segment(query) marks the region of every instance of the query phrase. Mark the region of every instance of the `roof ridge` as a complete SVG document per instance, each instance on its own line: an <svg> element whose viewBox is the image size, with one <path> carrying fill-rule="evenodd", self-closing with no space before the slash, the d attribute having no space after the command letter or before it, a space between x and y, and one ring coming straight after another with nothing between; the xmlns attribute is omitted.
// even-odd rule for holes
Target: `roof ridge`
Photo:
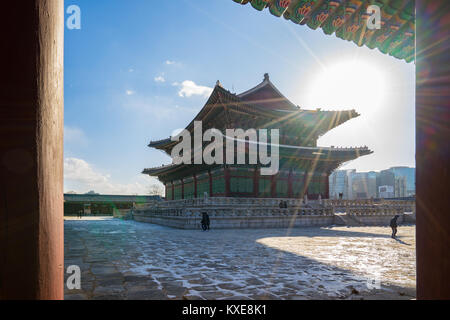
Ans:
<svg viewBox="0 0 450 320"><path fill-rule="evenodd" d="M259 84L252 88L239 94L236 96L242 99L249 95L258 91L267 86L269 86L274 93L280 97L285 102L294 110L300 109L300 107L295 104L286 97L270 80L269 74L265 72L263 81ZM250 103L251 105L251 100Z"/></svg>

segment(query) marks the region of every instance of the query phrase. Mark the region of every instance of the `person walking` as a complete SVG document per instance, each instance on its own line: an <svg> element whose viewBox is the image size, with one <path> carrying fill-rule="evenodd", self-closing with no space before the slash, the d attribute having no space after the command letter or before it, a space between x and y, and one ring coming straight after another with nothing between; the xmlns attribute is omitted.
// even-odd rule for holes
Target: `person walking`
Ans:
<svg viewBox="0 0 450 320"><path fill-rule="evenodd" d="M202 221L201 219L202 230L205 231L210 229L210 221L209 216L206 212L202 212Z"/></svg>
<svg viewBox="0 0 450 320"><path fill-rule="evenodd" d="M397 220L399 216L400 215L396 215L391 219L390 224L391 229L392 227L392 233L391 238L395 239L396 238L398 223L397 225Z"/></svg>

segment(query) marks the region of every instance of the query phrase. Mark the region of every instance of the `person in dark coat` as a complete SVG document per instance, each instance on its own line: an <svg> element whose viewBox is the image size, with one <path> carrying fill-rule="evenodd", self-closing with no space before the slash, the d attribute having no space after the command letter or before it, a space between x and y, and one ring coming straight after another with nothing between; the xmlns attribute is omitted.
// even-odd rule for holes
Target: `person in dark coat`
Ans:
<svg viewBox="0 0 450 320"><path fill-rule="evenodd" d="M396 215L391 219L390 224L391 229L392 227L392 234L391 236L394 240L396 237L397 229L398 223L397 225L397 220L399 216L400 215Z"/></svg>
<svg viewBox="0 0 450 320"><path fill-rule="evenodd" d="M202 218L201 223L203 231L209 230L210 228L210 221L209 216L206 212L202 212Z"/></svg>

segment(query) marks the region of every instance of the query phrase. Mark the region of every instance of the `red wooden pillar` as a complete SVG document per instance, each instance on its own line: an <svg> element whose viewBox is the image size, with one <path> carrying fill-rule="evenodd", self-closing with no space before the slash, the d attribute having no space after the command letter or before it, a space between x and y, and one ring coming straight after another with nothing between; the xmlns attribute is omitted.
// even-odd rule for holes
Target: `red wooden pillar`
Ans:
<svg viewBox="0 0 450 320"><path fill-rule="evenodd" d="M450 114L450 83L449 72L450 28L450 2L446 0L427 1L423 0L416 0L416 99L416 241L417 299L450 299L450 217L449 210L450 198L448 194L450 189L450 170L448 164L450 152L449 144L450 132L449 124Z"/></svg>
<svg viewBox="0 0 450 320"><path fill-rule="evenodd" d="M209 186L209 196L212 197L213 195L213 186L212 175L210 170L208 170Z"/></svg>
<svg viewBox="0 0 450 320"><path fill-rule="evenodd" d="M193 179L194 183L194 198L197 198L198 197L197 192L197 178L195 174L193 176L194 181Z"/></svg>
<svg viewBox="0 0 450 320"><path fill-rule="evenodd" d="M181 199L184 199L184 179L180 179L181 183Z"/></svg>
<svg viewBox="0 0 450 320"><path fill-rule="evenodd" d="M292 178L292 170L289 171L288 180L288 198L292 198L293 197L293 193Z"/></svg>
<svg viewBox="0 0 450 320"><path fill-rule="evenodd" d="M229 166L225 166L224 168L225 184L225 196L228 197L230 196L230 171L228 167Z"/></svg>
<svg viewBox="0 0 450 320"><path fill-rule="evenodd" d="M276 174L271 176L271 197L276 199L277 195L276 189L277 181L278 174Z"/></svg>
<svg viewBox="0 0 450 320"><path fill-rule="evenodd" d="M168 194L169 184L167 183L164 184L165 190L165 196L167 202L168 199Z"/></svg>
<svg viewBox="0 0 450 320"><path fill-rule="evenodd" d="M63 274L64 270L63 229L63 80L64 13L63 1L52 0L2 1L2 17L0 21L2 31L2 68L0 74L0 285L0 299L63 299Z"/></svg>
<svg viewBox="0 0 450 320"><path fill-rule="evenodd" d="M258 197L259 193L259 182L260 172L258 167L255 167L254 175L253 179L254 197Z"/></svg>
<svg viewBox="0 0 450 320"><path fill-rule="evenodd" d="M328 199L329 197L329 173L327 172L325 172L323 177L325 186L324 199Z"/></svg>
<svg viewBox="0 0 450 320"><path fill-rule="evenodd" d="M172 180L171 182L172 194L171 198L173 198L170 200L174 200L174 184Z"/></svg>
<svg viewBox="0 0 450 320"><path fill-rule="evenodd" d="M308 188L310 182L310 178L309 171L305 171L303 175L303 188L302 197L303 199L305 195L307 195L309 199Z"/></svg>

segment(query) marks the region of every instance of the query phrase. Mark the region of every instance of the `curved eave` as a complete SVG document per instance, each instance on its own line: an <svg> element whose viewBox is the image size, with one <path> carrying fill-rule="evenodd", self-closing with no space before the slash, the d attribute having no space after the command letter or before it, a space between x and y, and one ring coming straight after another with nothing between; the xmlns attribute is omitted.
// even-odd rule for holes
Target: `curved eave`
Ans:
<svg viewBox="0 0 450 320"><path fill-rule="evenodd" d="M163 147L172 142L170 137L165 139L163 139L155 141L150 141L150 144L149 142L148 147L158 148L158 149Z"/></svg>
<svg viewBox="0 0 450 320"><path fill-rule="evenodd" d="M339 38L353 42L358 46L365 46L371 49L377 48L380 52L408 62L414 61L415 53L415 0L409 0L400 1L394 0L375 1L371 0L352 1L338 0L309 1L298 0L232 0L238 3L244 5L250 2L253 8L260 11L268 7L271 14L278 17L282 16L286 19L300 25L306 25L313 30L320 29L327 35L335 34ZM367 13L368 5L377 4L380 8L382 25L379 29L367 29L367 21L369 17Z"/></svg>
<svg viewBox="0 0 450 320"><path fill-rule="evenodd" d="M279 147L280 156L298 159L318 161L344 162L356 159L356 158L373 153L373 152L366 147L360 148L340 148L318 147L304 147L284 145L280 145ZM147 168L142 171L142 173L152 176L159 176L171 173L185 166L185 164L172 164L151 168Z"/></svg>
<svg viewBox="0 0 450 320"><path fill-rule="evenodd" d="M282 145L280 148L280 155L286 157L302 159L308 160L329 161L336 161L343 162L353 160L361 156L368 155L374 152L366 147L360 148L340 148L318 147L308 147L286 146Z"/></svg>
<svg viewBox="0 0 450 320"><path fill-rule="evenodd" d="M320 129L318 131L318 137L323 135L334 128L335 128L352 119L361 116L353 108L352 110L332 111L327 111L324 117L326 119L322 121L321 119L318 121Z"/></svg>
<svg viewBox="0 0 450 320"><path fill-rule="evenodd" d="M148 168L144 169L142 172L142 174L146 174L152 176L158 176L162 174L166 174L171 172L177 169L182 166L182 164L178 165L174 164L169 164L171 165L166 165L158 167Z"/></svg>
<svg viewBox="0 0 450 320"><path fill-rule="evenodd" d="M360 114L353 110L329 111L321 111L320 109L314 110L308 110L302 109L297 111L286 113L285 111L283 117L280 117L278 121L281 126L285 124L300 124L310 129L310 131L316 138L325 134L325 133L351 119L358 117Z"/></svg>

